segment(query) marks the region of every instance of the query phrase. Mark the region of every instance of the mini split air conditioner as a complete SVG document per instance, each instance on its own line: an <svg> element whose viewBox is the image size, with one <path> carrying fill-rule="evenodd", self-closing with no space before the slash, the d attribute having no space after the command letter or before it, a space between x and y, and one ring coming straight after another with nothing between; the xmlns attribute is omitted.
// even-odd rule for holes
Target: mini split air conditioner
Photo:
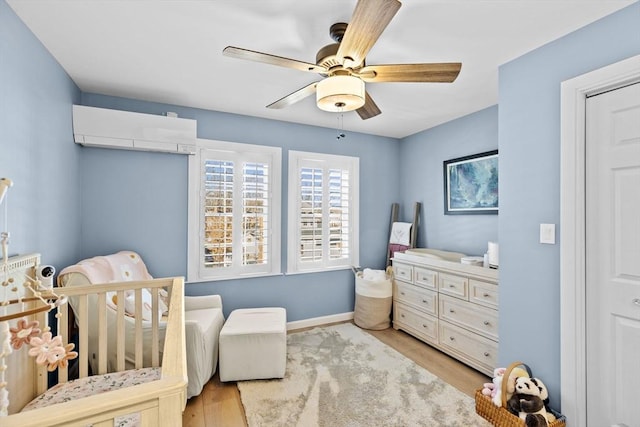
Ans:
<svg viewBox="0 0 640 427"><path fill-rule="evenodd" d="M145 151L152 151L185 154L195 154L195 146L197 126L196 120L99 108L85 106L73 105L73 121L74 141L79 144L85 146Z"/></svg>

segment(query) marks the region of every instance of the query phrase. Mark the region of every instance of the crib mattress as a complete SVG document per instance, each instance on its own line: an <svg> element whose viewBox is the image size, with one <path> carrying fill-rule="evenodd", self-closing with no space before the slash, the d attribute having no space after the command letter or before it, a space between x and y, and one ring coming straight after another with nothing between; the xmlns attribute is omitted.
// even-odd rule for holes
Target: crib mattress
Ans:
<svg viewBox="0 0 640 427"><path fill-rule="evenodd" d="M34 399L23 408L22 412L54 405L127 387L138 385L161 379L161 368L155 367L153 368L144 368L91 376L55 385L44 393ZM135 426L139 424L139 414L136 413L118 417L114 419L114 426Z"/></svg>

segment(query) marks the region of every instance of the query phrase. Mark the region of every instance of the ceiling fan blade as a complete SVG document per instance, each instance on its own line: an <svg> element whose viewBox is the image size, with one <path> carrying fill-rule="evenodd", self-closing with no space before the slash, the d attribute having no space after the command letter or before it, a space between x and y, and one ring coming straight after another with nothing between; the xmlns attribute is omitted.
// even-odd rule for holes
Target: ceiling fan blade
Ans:
<svg viewBox="0 0 640 427"><path fill-rule="evenodd" d="M338 61L342 62L344 67L349 67L353 68L362 64L367 54L385 29L402 4L397 0L358 0L353 14L341 42L336 56Z"/></svg>
<svg viewBox="0 0 640 427"><path fill-rule="evenodd" d="M460 71L462 63L423 63L421 64L396 64L376 65L366 66L359 70L357 74L361 79L368 83L387 82L434 82L451 83L456 79Z"/></svg>
<svg viewBox="0 0 640 427"><path fill-rule="evenodd" d="M328 72L327 68L314 64L287 58L250 50L232 46L228 46L223 49L223 54L230 57L275 65L295 69L302 71L324 74Z"/></svg>
<svg viewBox="0 0 640 427"><path fill-rule="evenodd" d="M275 109L279 109L284 108L298 102L303 99L309 96L314 94L316 91L316 87L318 82L314 82L276 101L271 104L267 105L267 108Z"/></svg>
<svg viewBox="0 0 640 427"><path fill-rule="evenodd" d="M382 113L367 91L365 93L365 104L356 111L362 120L365 120L376 116Z"/></svg>

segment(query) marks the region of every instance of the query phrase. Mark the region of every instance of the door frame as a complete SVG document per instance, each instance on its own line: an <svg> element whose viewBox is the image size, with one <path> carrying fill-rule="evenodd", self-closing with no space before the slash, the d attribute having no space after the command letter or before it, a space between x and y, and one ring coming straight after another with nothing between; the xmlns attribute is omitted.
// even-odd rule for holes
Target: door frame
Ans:
<svg viewBox="0 0 640 427"><path fill-rule="evenodd" d="M640 54L563 82L561 86L561 138L560 247L561 261L560 265L561 325L561 411L573 426L586 426L586 328L585 324L586 310L586 276L585 271L586 263L585 152L586 100L588 96L614 89L640 81Z"/></svg>

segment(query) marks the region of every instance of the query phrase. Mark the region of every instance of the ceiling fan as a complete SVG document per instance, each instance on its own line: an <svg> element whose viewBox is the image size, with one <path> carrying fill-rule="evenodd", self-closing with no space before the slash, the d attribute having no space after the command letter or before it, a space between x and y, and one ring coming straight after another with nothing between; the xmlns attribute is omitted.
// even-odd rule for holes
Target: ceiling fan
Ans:
<svg viewBox="0 0 640 427"><path fill-rule="evenodd" d="M358 0L350 23L334 23L330 29L330 34L335 43L325 46L318 51L315 64L227 45L223 51L224 55L236 58L286 67L322 75L324 79L312 83L270 104L267 108L280 109L291 105L315 93L318 107L326 111L338 112L355 110L364 121L381 113L379 108L365 89L365 83L394 82L436 82L449 83L457 79L462 63L432 63L365 65L365 57L397 12L401 5L399 0Z"/></svg>

